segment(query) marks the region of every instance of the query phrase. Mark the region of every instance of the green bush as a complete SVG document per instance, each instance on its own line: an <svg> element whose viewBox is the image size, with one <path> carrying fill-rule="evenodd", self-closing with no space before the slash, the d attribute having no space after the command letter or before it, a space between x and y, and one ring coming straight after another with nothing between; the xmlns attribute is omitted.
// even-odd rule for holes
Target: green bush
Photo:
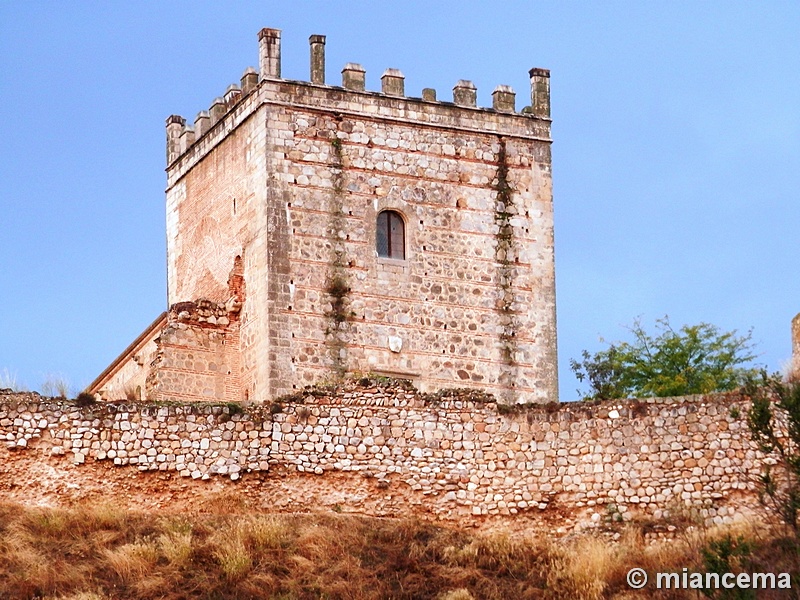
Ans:
<svg viewBox="0 0 800 600"><path fill-rule="evenodd" d="M592 354L584 350L581 361L570 360L571 367L579 381L588 383L589 390L584 399L604 399L638 397L664 397L736 390L757 371L743 366L755 358L750 332L743 336L737 336L736 331L724 332L717 327L706 323L692 326L685 325L678 330L673 329L667 316L656 321L657 335L648 334L638 318L629 329L635 339L631 342L617 342L609 345L608 349Z"/></svg>

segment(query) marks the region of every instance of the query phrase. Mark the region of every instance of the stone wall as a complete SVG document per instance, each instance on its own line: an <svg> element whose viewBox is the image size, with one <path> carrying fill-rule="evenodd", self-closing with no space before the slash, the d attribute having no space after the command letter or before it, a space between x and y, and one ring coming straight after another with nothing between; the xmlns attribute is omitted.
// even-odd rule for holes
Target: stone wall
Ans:
<svg viewBox="0 0 800 600"><path fill-rule="evenodd" d="M221 476L235 480L265 471L264 486L270 486L270 473L296 472L312 478L318 488L341 492L365 477L374 481L380 494L399 494L410 512L432 513L445 518L581 512L593 521L610 514L661 517L667 512L693 507L709 521L722 522L747 513L756 503L754 484L760 471L759 455L750 440L746 422L747 402L735 394L594 404L575 403L508 410L480 392L460 390L424 395L404 383L365 380L330 389L310 389L273 404L244 408L237 405L188 404L100 403L83 408L31 394L0 393L0 437L11 450L80 463L83 470L101 462L147 471L170 471L198 481ZM303 491L289 487L286 494L289 505L294 495L301 504Z"/></svg>
<svg viewBox="0 0 800 600"><path fill-rule="evenodd" d="M151 371L151 365L156 356L158 349L156 341L167 321L167 313L162 313L140 336L87 387L88 391L103 400L144 400L146 396L146 384L147 378Z"/></svg>
<svg viewBox="0 0 800 600"><path fill-rule="evenodd" d="M195 303L187 302L173 305L168 314L166 325L156 340L157 349L152 362L146 385L146 398L151 401L160 402L224 401L237 395L240 385L239 334L238 303L232 302L227 307L206 300Z"/></svg>

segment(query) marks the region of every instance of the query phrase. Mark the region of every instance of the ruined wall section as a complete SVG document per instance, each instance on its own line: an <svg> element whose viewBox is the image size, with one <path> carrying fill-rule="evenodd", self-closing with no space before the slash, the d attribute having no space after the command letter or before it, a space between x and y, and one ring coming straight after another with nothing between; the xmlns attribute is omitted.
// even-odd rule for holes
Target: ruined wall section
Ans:
<svg viewBox="0 0 800 600"><path fill-rule="evenodd" d="M157 353L157 346L154 335L141 349L127 360L115 374L98 392L102 400L145 400L146 380L150 366Z"/></svg>
<svg viewBox="0 0 800 600"><path fill-rule="evenodd" d="M627 518L636 514L658 518L692 509L717 524L751 512L758 504L755 484L761 471L761 458L750 438L746 421L748 401L733 394L713 396L536 407L505 415L489 397L467 390L424 396L409 386L366 380L335 389L309 389L272 407L262 405L243 409L235 405L103 403L83 408L29 394L0 393L0 438L14 452L38 453L42 460L69 460L89 469L95 461L109 461L118 466L132 465L143 471L174 471L188 478L205 479L222 474L236 480L250 472L275 472L275 484L286 490L288 505L303 504L306 484L295 489L281 474L288 471L312 476L315 487L338 498L354 496L364 476L378 483L375 493L407 513L431 513L448 518L525 514L560 515L582 512L591 522L615 513ZM269 475L260 485L270 487Z"/></svg>
<svg viewBox="0 0 800 600"><path fill-rule="evenodd" d="M223 402L238 397L241 384L239 329L238 317L240 308L234 301L227 306L219 305L206 300L197 303L187 302L173 304L169 311L166 325L156 340L156 350L146 382L146 399L157 402L184 401L210 401Z"/></svg>
<svg viewBox="0 0 800 600"><path fill-rule="evenodd" d="M236 256L244 256L246 248L256 235L251 225L257 214L257 206L254 196L255 184L249 180L246 158L250 150L248 140L257 119L251 119L234 135L228 136L214 151L209 153L167 191L167 226L169 269L169 304L196 300L201 298L224 303L228 298L228 278Z"/></svg>
<svg viewBox="0 0 800 600"><path fill-rule="evenodd" d="M116 360L87 387L88 392L105 401L114 400L145 400L146 380L150 371L150 366L158 351L156 340L166 323L166 313L162 313Z"/></svg>

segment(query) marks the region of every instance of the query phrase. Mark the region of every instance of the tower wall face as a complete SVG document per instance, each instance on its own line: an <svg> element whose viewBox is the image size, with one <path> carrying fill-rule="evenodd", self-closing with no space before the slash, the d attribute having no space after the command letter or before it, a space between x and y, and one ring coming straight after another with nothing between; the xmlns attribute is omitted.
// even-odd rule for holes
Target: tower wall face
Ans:
<svg viewBox="0 0 800 600"><path fill-rule="evenodd" d="M264 207L267 195L266 174L267 159L265 110L251 104L239 113L232 111L205 137L200 140L168 171L167 208L168 292L169 305L203 299L224 304L233 296L229 283L237 255L241 257L244 271L253 275L245 279L244 304L239 323L239 342L242 372L240 378L243 388L229 400L243 400L245 390L253 390L258 372L256 365L258 356L265 353L266 312L258 309L267 305L266 228ZM260 392L269 394L265 386Z"/></svg>
<svg viewBox="0 0 800 600"><path fill-rule="evenodd" d="M369 372L409 378L420 388L475 387L496 394L504 403L557 401L553 226L549 119L274 79L265 79L169 166L167 199L169 304L204 298L223 304L232 296L228 281L236 256L242 256L245 292L240 324L241 369L241 398L266 400L347 372ZM395 210L405 221L404 260L376 256L376 218L380 210Z"/></svg>

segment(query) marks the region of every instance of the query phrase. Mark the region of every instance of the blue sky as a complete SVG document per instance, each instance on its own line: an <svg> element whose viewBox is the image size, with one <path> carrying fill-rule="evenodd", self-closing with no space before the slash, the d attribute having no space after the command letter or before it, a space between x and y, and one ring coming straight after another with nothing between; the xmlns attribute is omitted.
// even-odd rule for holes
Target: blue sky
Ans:
<svg viewBox="0 0 800 600"><path fill-rule="evenodd" d="M793 2L380 2L0 2L0 260L0 372L35 390L50 374L67 379L76 389L86 385L165 308L164 119L173 112L191 119L257 60L257 31L265 26L283 29L283 76L308 79L308 35L327 34L327 80L335 83L345 62L359 62L367 68L367 89L380 89L380 75L387 66L403 70L409 95L433 86L445 100L458 79L471 79L478 87L478 105L491 106L491 92L498 83L515 87L520 108L529 90L528 68L551 69L557 292L561 395L565 400L577 397L568 359L606 347L598 339L625 339L626 327L639 315L647 325L667 313L674 325L711 322L725 329L752 330L762 362L774 371L791 356L789 320L800 311L800 201L800 4Z"/></svg>

